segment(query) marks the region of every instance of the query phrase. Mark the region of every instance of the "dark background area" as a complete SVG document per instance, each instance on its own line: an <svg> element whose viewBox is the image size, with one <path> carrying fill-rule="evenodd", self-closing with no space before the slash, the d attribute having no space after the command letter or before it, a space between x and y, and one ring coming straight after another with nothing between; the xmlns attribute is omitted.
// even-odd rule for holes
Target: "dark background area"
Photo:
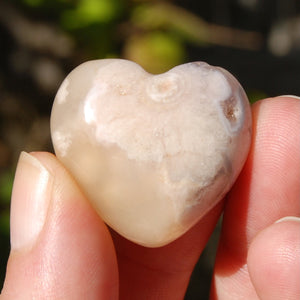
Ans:
<svg viewBox="0 0 300 300"><path fill-rule="evenodd" d="M10 198L15 168L20 151L52 151L49 127L49 120L53 99L58 88L66 74L79 64L87 60L112 57L119 57L134 60L150 72L160 73L178 64L190 61L203 61L226 68L236 76L245 89L251 102L266 97L288 94L300 95L300 0L214 0L210 1L188 0L183 1L109 0L0 0L0 251L0 289L3 281L9 249L9 212ZM185 300L208 299L210 281L221 223L220 221L208 245L195 268Z"/></svg>

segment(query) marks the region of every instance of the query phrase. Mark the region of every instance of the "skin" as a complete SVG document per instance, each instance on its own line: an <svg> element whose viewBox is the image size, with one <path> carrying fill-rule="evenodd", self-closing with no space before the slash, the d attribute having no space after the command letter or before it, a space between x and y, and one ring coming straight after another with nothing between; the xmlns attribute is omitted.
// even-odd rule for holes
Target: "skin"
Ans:
<svg viewBox="0 0 300 300"><path fill-rule="evenodd" d="M291 300L300 298L300 219L273 222L287 216L300 217L300 157L299 153L300 137L300 99L288 97L278 97L259 101L253 107L253 143L248 159L241 174L234 186L225 199L210 211L201 221L182 237L167 246L155 249L145 248L131 243L114 232L110 232L98 216L72 179L55 157L48 153L32 153L54 176L54 192L52 193L45 223L38 237L30 246L12 249L8 262L6 278L0 299L173 299L183 299L191 273L223 209L224 219L221 238L216 260L211 291L211 299L287 299ZM36 182L30 182L30 178L19 179L23 174L21 169L15 182L12 200L16 202L27 195L22 189L34 188Z"/></svg>

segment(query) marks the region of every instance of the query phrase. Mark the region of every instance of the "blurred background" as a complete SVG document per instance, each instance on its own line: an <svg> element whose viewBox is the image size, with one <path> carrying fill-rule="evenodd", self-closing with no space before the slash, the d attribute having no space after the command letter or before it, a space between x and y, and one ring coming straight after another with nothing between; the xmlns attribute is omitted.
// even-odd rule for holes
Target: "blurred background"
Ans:
<svg viewBox="0 0 300 300"><path fill-rule="evenodd" d="M0 290L2 286L9 249L9 211L11 191L16 163L20 152L37 150L52 151L49 127L49 118L55 93L66 74L83 61L94 59L118 57L129 59L139 63L148 71L154 73L163 72L178 64L200 60L226 68L235 75L244 87L251 102L270 96L289 94L300 95L300 1L296 0L186 0L182 1L118 0L0 0ZM185 299L208 299L209 286L216 246L220 229L219 224L195 269Z"/></svg>

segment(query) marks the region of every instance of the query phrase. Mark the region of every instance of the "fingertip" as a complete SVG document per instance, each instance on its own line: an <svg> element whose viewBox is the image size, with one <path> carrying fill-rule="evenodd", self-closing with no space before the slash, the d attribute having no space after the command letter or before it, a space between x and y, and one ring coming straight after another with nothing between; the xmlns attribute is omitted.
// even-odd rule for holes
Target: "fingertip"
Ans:
<svg viewBox="0 0 300 300"><path fill-rule="evenodd" d="M300 276L300 218L286 218L281 221L275 223L258 233L250 245L247 260L248 268L251 280L260 299L288 299L295 300L300 298L300 288L299 284Z"/></svg>
<svg viewBox="0 0 300 300"><path fill-rule="evenodd" d="M297 101L299 101L300 99L300 97L295 95L281 95L283 96L278 96L278 98L286 98L293 99Z"/></svg>
<svg viewBox="0 0 300 300"><path fill-rule="evenodd" d="M46 221L47 213L50 203L53 185L53 176L44 166L40 161L31 155L25 152L22 152L19 159L16 171L13 188L11 202L10 227L11 246L12 250L17 250L32 247L36 241Z"/></svg>

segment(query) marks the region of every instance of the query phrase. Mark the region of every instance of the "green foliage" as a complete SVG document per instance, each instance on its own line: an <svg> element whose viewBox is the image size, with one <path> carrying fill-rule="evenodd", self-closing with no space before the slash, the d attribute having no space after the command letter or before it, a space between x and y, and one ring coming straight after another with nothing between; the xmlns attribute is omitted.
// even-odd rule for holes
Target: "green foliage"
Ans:
<svg viewBox="0 0 300 300"><path fill-rule="evenodd" d="M189 39L189 32L195 24L190 23L186 26L189 30L183 29L183 26L178 24L184 23L190 19L190 15L183 14L181 9L162 3L149 1L147 4L136 1L114 0L79 0L75 1L59 0L14 0L25 7L27 12L32 12L42 17L46 13L45 18L49 18L54 21L57 26L72 38L76 48L76 53L78 56L85 57L85 60L109 57L123 57L135 61L151 72L158 73L183 62L186 55L184 44L185 40ZM199 27L193 30L200 32Z"/></svg>
<svg viewBox="0 0 300 300"><path fill-rule="evenodd" d="M9 205L10 201L13 183L14 177L13 173L11 171L7 171L7 172L2 173L0 177L0 205L2 206Z"/></svg>
<svg viewBox="0 0 300 300"><path fill-rule="evenodd" d="M267 98L269 96L266 93L260 90L249 90L248 92L247 90L247 95L251 104L252 104L257 101L261 99Z"/></svg>
<svg viewBox="0 0 300 300"><path fill-rule="evenodd" d="M44 0L25 0L23 1L26 5L30 6L35 7L39 6L43 4Z"/></svg>
<svg viewBox="0 0 300 300"><path fill-rule="evenodd" d="M165 33L161 31L156 31L145 34L136 36L131 38L127 43L125 49L125 56L130 59L138 63L144 67L148 72L155 73L159 73L164 72L173 67L183 62L185 55L184 47L178 39L169 34Z"/></svg>
<svg viewBox="0 0 300 300"><path fill-rule="evenodd" d="M73 29L82 28L93 24L102 23L110 23L114 21L119 15L122 10L122 5L121 1L117 0L80 0L76 6L69 10L63 11L61 15L62 26L67 29Z"/></svg>
<svg viewBox="0 0 300 300"><path fill-rule="evenodd" d="M202 45L207 44L209 34L210 34L207 23L194 14L179 7L170 4L166 2L158 2L154 3L151 3L139 5L132 10L132 22L141 28L148 30L164 29L176 34L183 42L189 42Z"/></svg>
<svg viewBox="0 0 300 300"><path fill-rule="evenodd" d="M0 212L0 234L7 237L9 236L10 226L10 216L9 209L7 209L5 210Z"/></svg>
<svg viewBox="0 0 300 300"><path fill-rule="evenodd" d="M10 201L13 183L14 176L12 172L11 171L7 171L7 172L2 173L0 177L0 229L0 233L6 236L10 235L9 234L9 211Z"/></svg>

